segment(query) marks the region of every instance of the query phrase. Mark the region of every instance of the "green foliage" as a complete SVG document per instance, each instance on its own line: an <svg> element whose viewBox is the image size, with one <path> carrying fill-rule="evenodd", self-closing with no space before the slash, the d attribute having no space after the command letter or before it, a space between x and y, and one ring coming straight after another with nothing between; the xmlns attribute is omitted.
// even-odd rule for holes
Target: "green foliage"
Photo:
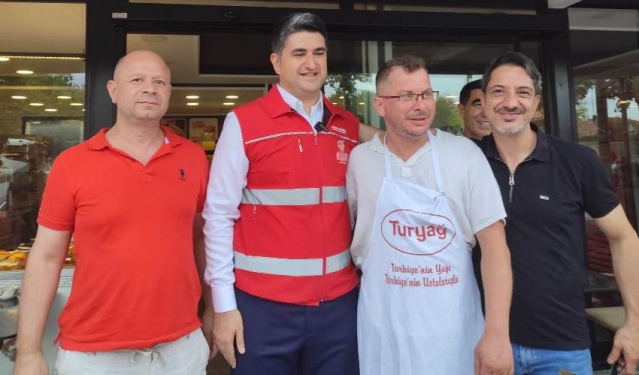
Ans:
<svg viewBox="0 0 639 375"><path fill-rule="evenodd" d="M458 111L454 101L452 99L448 99L444 97L438 97L436 101L436 114L432 126L434 128L438 128L456 134L460 131L463 126L463 119Z"/></svg>

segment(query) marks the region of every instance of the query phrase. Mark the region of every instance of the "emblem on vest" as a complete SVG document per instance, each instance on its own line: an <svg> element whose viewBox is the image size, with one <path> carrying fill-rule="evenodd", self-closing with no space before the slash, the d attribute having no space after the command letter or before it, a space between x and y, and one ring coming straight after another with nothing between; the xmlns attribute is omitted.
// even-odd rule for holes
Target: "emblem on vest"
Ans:
<svg viewBox="0 0 639 375"><path fill-rule="evenodd" d="M380 229L382 236L389 246L398 251L406 254L417 255L434 255L446 249L451 243L456 234L456 230L451 221L447 217L431 213L418 212L408 209L399 209L393 211L386 215L382 221Z"/></svg>
<svg viewBox="0 0 639 375"><path fill-rule="evenodd" d="M340 163L345 165L348 161L348 155L345 151L345 147L344 140L338 140L337 142L337 146L338 150L336 154L336 160Z"/></svg>

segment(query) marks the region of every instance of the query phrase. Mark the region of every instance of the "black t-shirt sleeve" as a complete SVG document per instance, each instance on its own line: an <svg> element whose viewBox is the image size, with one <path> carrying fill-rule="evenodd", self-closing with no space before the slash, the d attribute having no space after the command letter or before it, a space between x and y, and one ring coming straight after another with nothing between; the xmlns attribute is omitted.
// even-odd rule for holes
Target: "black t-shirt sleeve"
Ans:
<svg viewBox="0 0 639 375"><path fill-rule="evenodd" d="M582 146L584 150L581 154L582 158L582 185L584 209L592 218L599 218L606 215L620 204L613 185L611 176L599 156L591 149Z"/></svg>

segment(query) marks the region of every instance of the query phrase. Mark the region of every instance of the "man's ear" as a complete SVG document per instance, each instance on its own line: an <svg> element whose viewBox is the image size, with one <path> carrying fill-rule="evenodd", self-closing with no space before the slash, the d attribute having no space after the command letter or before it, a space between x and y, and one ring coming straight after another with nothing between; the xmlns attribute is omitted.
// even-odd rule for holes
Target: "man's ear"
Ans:
<svg viewBox="0 0 639 375"><path fill-rule="evenodd" d="M384 117L385 115L384 103L383 99L378 97L374 97L373 101L373 105L376 111L380 117Z"/></svg>
<svg viewBox="0 0 639 375"><path fill-rule="evenodd" d="M458 111L462 118L464 118L464 110L465 106L462 104L460 102L457 106Z"/></svg>
<svg viewBox="0 0 639 375"><path fill-rule="evenodd" d="M117 104L116 96L117 90L117 84L115 81L111 80L109 80L107 84L107 90L111 99L113 104Z"/></svg>
<svg viewBox="0 0 639 375"><path fill-rule="evenodd" d="M271 53L270 58L273 68L276 74L280 75L280 68L281 60L280 56L276 53Z"/></svg>

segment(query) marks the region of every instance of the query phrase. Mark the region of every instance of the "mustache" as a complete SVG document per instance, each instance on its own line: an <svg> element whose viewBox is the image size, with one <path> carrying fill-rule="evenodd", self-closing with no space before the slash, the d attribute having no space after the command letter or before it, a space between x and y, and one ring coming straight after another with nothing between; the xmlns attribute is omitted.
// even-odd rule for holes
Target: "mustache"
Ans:
<svg viewBox="0 0 639 375"><path fill-rule="evenodd" d="M520 107L511 107L513 108L505 107L498 107L496 110L497 113L516 114L522 114L524 113L524 109Z"/></svg>
<svg viewBox="0 0 639 375"><path fill-rule="evenodd" d="M427 119L431 117L431 116L430 112L422 111L418 111L410 114L411 115L407 117L412 120L414 119L421 118L425 118Z"/></svg>

